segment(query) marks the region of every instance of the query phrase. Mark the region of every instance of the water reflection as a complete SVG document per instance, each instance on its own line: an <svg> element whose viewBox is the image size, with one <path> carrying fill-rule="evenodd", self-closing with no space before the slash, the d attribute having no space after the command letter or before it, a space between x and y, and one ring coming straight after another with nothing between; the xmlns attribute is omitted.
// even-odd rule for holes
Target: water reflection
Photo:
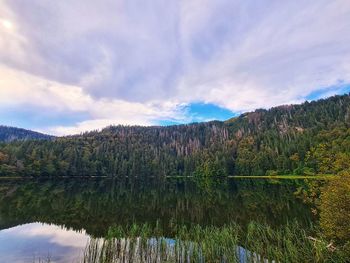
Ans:
<svg viewBox="0 0 350 263"><path fill-rule="evenodd" d="M138 181L134 182L111 180L71 180L60 181L28 181L3 183L0 192L0 229L6 228L20 224L36 222L52 223L77 230L85 230L90 235L97 237L105 236L110 225L125 225L133 222L141 224L146 223L153 224L157 222L161 224L165 232L173 223L182 224L199 224L203 226L210 225L219 226L234 222L244 225L253 220L266 223L273 226L282 225L289 221L297 220L300 224L307 224L312 217L309 208L294 196L294 191L300 182L292 181L279 181L272 183L267 180L241 180L223 179L216 181L168 180L164 182L154 181Z"/></svg>
<svg viewBox="0 0 350 263"><path fill-rule="evenodd" d="M84 232L80 233L57 226L39 223L30 223L0 231L0 262L10 262L14 263L18 262L35 262L40 260L44 261L50 259L50 262L64 263L67 262L78 262L82 255L89 238Z"/></svg>
<svg viewBox="0 0 350 263"><path fill-rule="evenodd" d="M343 213L349 210L349 177L342 177L342 179L332 180L323 187L315 187L306 180L223 179L213 180L180 179L136 181L109 179L84 179L38 180L0 181L0 262L32 262L50 257L51 262L78 262L89 238L104 237L114 229L125 228L134 223L140 226L146 224L151 229L159 227L160 236L172 241L175 236L174 227L186 225L190 230L194 224L203 227L219 227L219 232L232 223L236 223L247 233L246 225L252 221L264 223L272 227L284 226L288 223L297 221L298 226L306 230L312 220L317 223L317 216L321 217L321 228L327 236L337 241L337 245L348 242L349 232L349 213ZM308 204L303 203L305 198L296 198L296 192L301 193L304 188L308 200L317 200ZM315 215L311 212L318 205L321 211ZM258 248L243 246L258 252ZM236 251L240 258L243 252ZM229 243L241 245L238 241ZM128 238L128 233L121 236ZM317 198L321 191L321 199ZM305 245L311 243L307 239ZM200 242L204 237L200 236ZM211 241L211 235L207 240Z"/></svg>

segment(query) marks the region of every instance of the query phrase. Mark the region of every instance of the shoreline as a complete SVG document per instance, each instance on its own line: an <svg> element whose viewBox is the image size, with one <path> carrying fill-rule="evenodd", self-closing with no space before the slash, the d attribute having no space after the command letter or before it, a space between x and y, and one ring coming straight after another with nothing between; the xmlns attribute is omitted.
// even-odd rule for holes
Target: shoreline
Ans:
<svg viewBox="0 0 350 263"><path fill-rule="evenodd" d="M215 177L198 177L198 179L219 179L217 178L226 179L290 179L288 180L297 179L312 179L325 180L334 179L337 175L316 175L312 176L300 175L287 175L265 176L252 176L236 175L238 176ZM115 176L116 177L102 176L66 176L48 177L42 176L38 177L28 176L0 176L0 180L20 180L25 179L23 180L34 179L55 179L53 180L60 179L121 179L128 178L128 176L121 177ZM195 176L167 176L163 177L160 177L160 179L167 179L195 178ZM155 176L151 176L147 177L142 178L144 179L149 178L158 178ZM131 178L140 178L136 176Z"/></svg>

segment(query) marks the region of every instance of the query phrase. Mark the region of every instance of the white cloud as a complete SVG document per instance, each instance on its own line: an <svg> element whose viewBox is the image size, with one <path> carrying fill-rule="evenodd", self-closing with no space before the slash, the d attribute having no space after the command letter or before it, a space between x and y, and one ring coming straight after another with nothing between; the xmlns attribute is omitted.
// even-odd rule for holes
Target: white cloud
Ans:
<svg viewBox="0 0 350 263"><path fill-rule="evenodd" d="M241 1L222 0L214 1L187 0L174 2L153 1L149 2L102 0L98 2L92 0L68 2L58 1L48 4L39 0L26 1L9 0L0 3L0 60L0 100L2 107L30 105L71 114L84 111L90 118L73 125L48 127L44 131L64 134L98 128L110 124L138 124L145 125L156 124L158 119L190 120L181 105L201 101L215 104L239 112L288 103L300 102L310 93L319 89L333 93L327 87L350 82L350 4L349 0L289 1L266 1L262 3L253 0Z"/></svg>
<svg viewBox="0 0 350 263"><path fill-rule="evenodd" d="M306 2L297 1L289 2L284 1L279 4L270 5L268 10L264 10L263 15L259 14L259 9L250 8L248 13L232 10L232 20L240 16L237 22L247 27L235 29L230 38L225 41L215 56L208 61L199 61L197 65L191 67L189 72L183 76L179 95L188 100L196 99L216 103L235 111L250 110L259 107L269 107L284 103L299 102L313 91L335 85L341 80L350 83L350 37L348 33L350 29L350 1L328 1ZM207 22L207 31L215 30ZM251 20L255 22L248 24L246 20Z"/></svg>
<svg viewBox="0 0 350 263"><path fill-rule="evenodd" d="M74 111L84 111L93 103L93 99L88 95L85 94L82 88L74 86L64 85L60 83L44 79L18 70L14 70L6 66L0 65L0 102L2 106L17 106L19 107L23 105L45 107L52 110L57 110L61 111L65 110Z"/></svg>
<svg viewBox="0 0 350 263"><path fill-rule="evenodd" d="M141 125L146 126L157 125L158 120L164 119L179 122L189 122L191 117L186 115L186 111L183 111L183 105L175 103L161 103L163 104L153 103L144 104L138 103L134 103L118 100L106 101L108 100L99 100L94 102L88 110L89 114L91 115L91 119L77 123L73 126L58 126L50 127L41 131L48 133L58 135L62 135L77 134L84 131L98 130L107 126L120 124L127 125Z"/></svg>
<svg viewBox="0 0 350 263"><path fill-rule="evenodd" d="M189 121L183 110L183 105L176 102L151 102L145 103L131 102L110 98L112 99L104 98L98 99L94 98L85 92L83 88L77 86L65 85L57 82L51 81L0 65L0 76L7 76L0 78L0 103L1 107L38 107L50 111L58 111L73 115L78 112L83 112L87 114L90 119L77 123L73 126L57 126L41 129L41 131L51 133L57 135L65 135L79 133L85 131L99 129L113 124L136 125L155 125L159 119L171 119L179 121Z"/></svg>

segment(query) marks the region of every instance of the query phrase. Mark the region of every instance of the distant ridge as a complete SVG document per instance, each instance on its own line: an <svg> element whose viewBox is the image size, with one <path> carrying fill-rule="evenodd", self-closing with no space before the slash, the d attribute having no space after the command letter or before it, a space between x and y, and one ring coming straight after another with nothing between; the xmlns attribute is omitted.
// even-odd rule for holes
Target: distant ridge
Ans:
<svg viewBox="0 0 350 263"><path fill-rule="evenodd" d="M25 141L24 140L35 140L50 139L54 137L52 136L33 131L20 128L12 127L8 126L0 125L0 142Z"/></svg>

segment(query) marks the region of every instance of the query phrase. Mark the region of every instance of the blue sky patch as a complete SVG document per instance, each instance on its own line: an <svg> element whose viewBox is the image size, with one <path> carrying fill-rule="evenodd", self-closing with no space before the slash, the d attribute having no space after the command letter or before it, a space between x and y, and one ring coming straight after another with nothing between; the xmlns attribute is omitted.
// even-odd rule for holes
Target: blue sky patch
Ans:
<svg viewBox="0 0 350 263"><path fill-rule="evenodd" d="M350 84L339 84L341 85L337 85L329 87L316 90L310 93L306 98L308 101L315 100L316 100L329 97L335 95L342 95L350 92Z"/></svg>
<svg viewBox="0 0 350 263"><path fill-rule="evenodd" d="M201 122L214 120L218 120L222 121L226 120L235 116L237 116L237 113L235 113L229 110L210 103L196 102L198 103L192 103L185 107L186 115L187 115L189 119L188 123L195 122ZM166 125L164 126L172 125L181 124L180 122L172 120L162 120L158 122L161 125Z"/></svg>

